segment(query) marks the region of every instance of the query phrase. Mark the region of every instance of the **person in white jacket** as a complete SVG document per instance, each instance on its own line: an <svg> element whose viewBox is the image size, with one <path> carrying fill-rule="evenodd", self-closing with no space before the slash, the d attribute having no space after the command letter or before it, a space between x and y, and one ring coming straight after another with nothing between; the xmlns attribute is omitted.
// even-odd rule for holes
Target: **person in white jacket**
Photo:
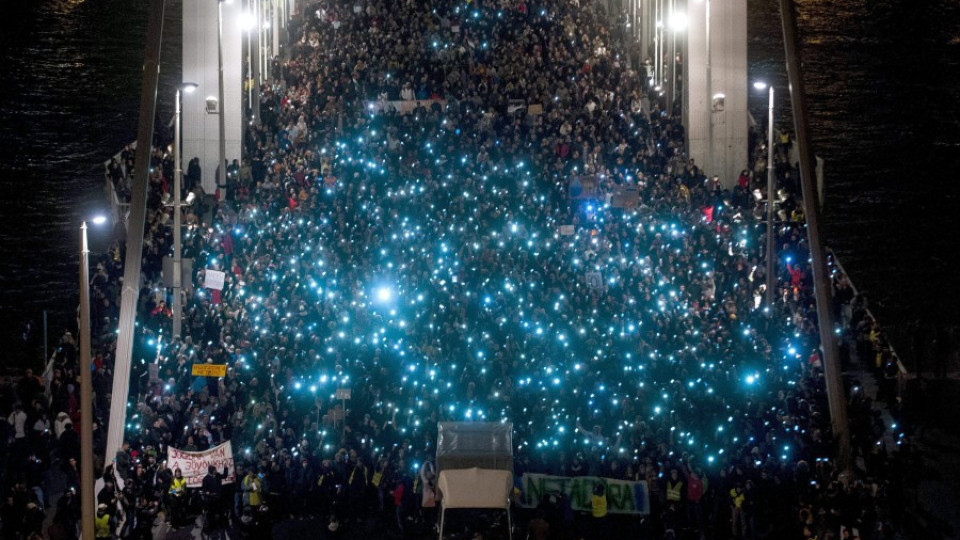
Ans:
<svg viewBox="0 0 960 540"><path fill-rule="evenodd" d="M57 440L58 440L66 428L66 424L72 423L69 415L65 412L60 412L57 416L54 423L54 433Z"/></svg>

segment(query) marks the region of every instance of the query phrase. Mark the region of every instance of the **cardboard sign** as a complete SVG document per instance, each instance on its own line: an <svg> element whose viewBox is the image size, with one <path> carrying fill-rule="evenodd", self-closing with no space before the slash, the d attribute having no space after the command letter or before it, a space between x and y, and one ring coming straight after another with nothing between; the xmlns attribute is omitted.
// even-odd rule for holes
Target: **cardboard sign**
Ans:
<svg viewBox="0 0 960 540"><path fill-rule="evenodd" d="M639 205L639 189L635 186L618 186L614 191L611 198L611 206L615 208L633 209Z"/></svg>
<svg viewBox="0 0 960 540"><path fill-rule="evenodd" d="M570 236L575 234L575 229L574 225L561 225L559 229L559 234L563 236Z"/></svg>
<svg viewBox="0 0 960 540"><path fill-rule="evenodd" d="M215 290L222 290L225 282L225 272L210 269L206 269L205 274L204 287Z"/></svg>
<svg viewBox="0 0 960 540"><path fill-rule="evenodd" d="M187 483L187 487L194 488L202 486L202 481L207 472L210 465L214 466L218 472L222 474L224 467L228 467L228 476L223 479L223 483L234 483L236 475L231 443L229 441L218 446L202 452L190 452L168 447L167 454L167 466L174 471L179 468Z"/></svg>
<svg viewBox="0 0 960 540"><path fill-rule="evenodd" d="M335 399L342 400L347 400L351 399L351 388L340 388L335 391Z"/></svg>
<svg viewBox="0 0 960 540"><path fill-rule="evenodd" d="M586 176L576 176L571 179L568 186L569 197L574 200L591 199L597 198L598 194L598 182L596 177L592 175Z"/></svg>
<svg viewBox="0 0 960 540"><path fill-rule="evenodd" d="M198 364L194 363L192 367L192 376L215 377L226 377L226 370L227 366L224 364Z"/></svg>

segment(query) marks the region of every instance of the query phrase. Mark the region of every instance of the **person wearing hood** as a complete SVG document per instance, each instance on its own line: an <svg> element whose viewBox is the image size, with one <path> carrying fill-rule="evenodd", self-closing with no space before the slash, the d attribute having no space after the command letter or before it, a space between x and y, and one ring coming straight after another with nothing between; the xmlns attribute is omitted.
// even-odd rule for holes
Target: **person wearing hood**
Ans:
<svg viewBox="0 0 960 540"><path fill-rule="evenodd" d="M60 412L57 416L54 423L54 432L56 440L59 441L61 434L67 429L66 425L72 423L69 416L66 412Z"/></svg>
<svg viewBox="0 0 960 540"><path fill-rule="evenodd" d="M21 533L25 539L41 535L43 523L46 516L42 506L35 500L31 500L26 506L23 518Z"/></svg>

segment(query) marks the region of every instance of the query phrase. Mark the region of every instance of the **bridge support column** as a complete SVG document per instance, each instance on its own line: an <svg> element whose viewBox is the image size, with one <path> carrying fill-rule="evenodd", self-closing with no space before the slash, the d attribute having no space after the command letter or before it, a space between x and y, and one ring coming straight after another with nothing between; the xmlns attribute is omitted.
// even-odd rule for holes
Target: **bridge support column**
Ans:
<svg viewBox="0 0 960 540"><path fill-rule="evenodd" d="M216 174L219 157L219 121L217 113L208 111L207 102L218 96L218 65L217 42L218 0L183 0L183 45L182 74L183 80L199 84L198 91L183 100L183 156L185 164L194 157L199 157L202 170L202 183L205 193L215 193L217 181ZM243 80L242 2L237 0L230 2L224 1L222 6L223 26L222 40L224 79L224 103L217 103L217 111L225 116L225 157L230 163L241 158L244 113L242 102Z"/></svg>
<svg viewBox="0 0 960 540"><path fill-rule="evenodd" d="M705 174L719 176L721 183L728 188L735 186L740 171L748 165L747 64L747 0L688 0L687 5L688 16L687 53L684 64L684 80L683 121L687 139L686 144L687 152Z"/></svg>

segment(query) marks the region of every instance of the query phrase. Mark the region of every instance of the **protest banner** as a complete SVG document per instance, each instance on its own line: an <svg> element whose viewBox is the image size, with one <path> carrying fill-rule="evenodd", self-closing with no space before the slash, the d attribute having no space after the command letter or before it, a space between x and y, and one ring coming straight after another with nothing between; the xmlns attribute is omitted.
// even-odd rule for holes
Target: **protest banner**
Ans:
<svg viewBox="0 0 960 540"><path fill-rule="evenodd" d="M393 109L402 115L412 113L419 105L429 110L434 103L438 104L442 109L446 104L446 100L442 99L423 99L421 100L392 100L388 101L382 100L365 102L365 107L368 112L375 113L382 113Z"/></svg>
<svg viewBox="0 0 960 540"><path fill-rule="evenodd" d="M229 441L208 450L196 452L179 450L168 446L167 455L167 466L174 471L179 468L187 482L187 487L194 488L201 486L203 478L207 474L209 466L214 466L219 473L223 472L224 467L228 467L228 475L222 482L227 483L233 483L236 478L231 442Z"/></svg>
<svg viewBox="0 0 960 540"><path fill-rule="evenodd" d="M574 225L561 225L559 229L559 234L563 236L570 236L575 234L575 229Z"/></svg>
<svg viewBox="0 0 960 540"><path fill-rule="evenodd" d="M648 490L646 481L629 481L587 476L579 477L564 477L529 473L525 473L522 478L521 487L522 491L521 506L525 508L536 508L552 494L563 494L567 496L574 511L591 512L591 497L597 484L605 485L608 512L615 514L627 514L646 515L650 513Z"/></svg>

